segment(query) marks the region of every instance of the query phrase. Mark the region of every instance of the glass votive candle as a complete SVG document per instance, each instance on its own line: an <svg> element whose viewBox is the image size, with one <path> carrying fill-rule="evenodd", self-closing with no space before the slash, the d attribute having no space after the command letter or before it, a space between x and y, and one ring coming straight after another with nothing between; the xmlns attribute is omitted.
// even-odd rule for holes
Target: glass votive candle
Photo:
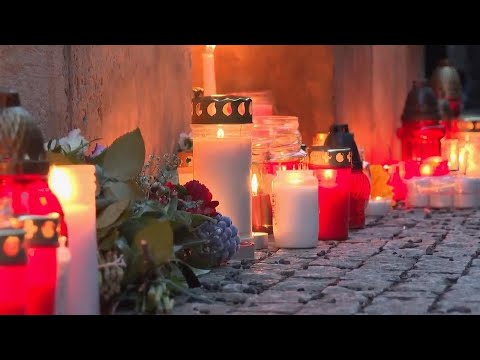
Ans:
<svg viewBox="0 0 480 360"><path fill-rule="evenodd" d="M424 208L429 207L430 199L429 187L430 185L430 177L414 177L405 181L407 185L407 194L406 203L408 207L417 208Z"/></svg>
<svg viewBox="0 0 480 360"><path fill-rule="evenodd" d="M430 207L439 209L444 208L449 208L453 207L455 181L453 177L449 176L445 176L441 177L432 177L430 180L431 188L430 199L429 203Z"/></svg>

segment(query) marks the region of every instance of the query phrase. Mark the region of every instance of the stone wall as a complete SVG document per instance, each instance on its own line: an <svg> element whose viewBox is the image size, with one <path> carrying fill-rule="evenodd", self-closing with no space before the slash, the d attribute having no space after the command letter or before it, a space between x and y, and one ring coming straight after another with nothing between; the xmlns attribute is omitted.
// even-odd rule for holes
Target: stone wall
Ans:
<svg viewBox="0 0 480 360"><path fill-rule="evenodd" d="M173 149L179 133L187 129L190 121L191 71L190 46L139 46L133 45L123 46L98 46L76 45L56 46L24 45L12 46L0 45L0 84L17 89L20 93L24 106L31 111L39 123L46 137L62 136L71 128L78 127L90 138L103 138L102 142L109 144L117 137L139 125L147 143L147 154L153 152L160 154Z"/></svg>

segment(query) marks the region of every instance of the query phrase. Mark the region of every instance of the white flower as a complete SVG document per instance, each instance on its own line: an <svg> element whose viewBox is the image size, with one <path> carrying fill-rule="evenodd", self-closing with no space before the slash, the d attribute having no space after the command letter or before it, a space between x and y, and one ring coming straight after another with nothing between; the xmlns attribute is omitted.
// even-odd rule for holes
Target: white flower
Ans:
<svg viewBox="0 0 480 360"><path fill-rule="evenodd" d="M58 140L54 139L51 142L50 147L48 147L48 142L44 144L45 151L53 150L56 146L60 145L63 151L67 153L75 151L80 148L89 143L81 134L81 129L74 129L69 132L67 136L62 138Z"/></svg>

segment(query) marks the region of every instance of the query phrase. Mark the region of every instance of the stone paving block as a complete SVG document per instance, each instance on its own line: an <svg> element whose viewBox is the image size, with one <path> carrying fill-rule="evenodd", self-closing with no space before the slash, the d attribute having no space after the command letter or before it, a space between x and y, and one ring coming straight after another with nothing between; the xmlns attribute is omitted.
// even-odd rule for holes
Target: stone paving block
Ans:
<svg viewBox="0 0 480 360"><path fill-rule="evenodd" d="M415 271L411 271L403 281L395 285L391 290L398 292L405 292L426 291L431 292L436 294L440 294L450 285L450 281L448 281L448 275L444 274L435 274L426 273Z"/></svg>
<svg viewBox="0 0 480 360"><path fill-rule="evenodd" d="M346 273L342 278L342 280L352 280L363 279L366 281L377 281L375 280L381 281L385 280L386 281L395 282L400 280L400 275L404 272L400 271L396 271L381 272L377 270L379 269L373 268L368 268L360 267L362 268L352 270Z"/></svg>
<svg viewBox="0 0 480 360"><path fill-rule="evenodd" d="M341 269L354 269L360 266L364 261L364 259L355 257L341 257L329 258L327 259L323 257L319 257L319 258L309 263L310 266L330 266L335 267Z"/></svg>
<svg viewBox="0 0 480 360"><path fill-rule="evenodd" d="M231 315L239 315L243 314L248 315L263 314L267 314L292 315L301 310L304 305L299 303L295 303L281 302L282 303L267 304L263 304L244 306L237 308L235 312Z"/></svg>
<svg viewBox="0 0 480 360"><path fill-rule="evenodd" d="M192 303L188 303L174 308L171 315L228 315L237 308L229 306L226 304L214 304Z"/></svg>
<svg viewBox="0 0 480 360"><path fill-rule="evenodd" d="M465 269L470 259L466 258L462 258L462 260L454 261L450 261L447 259L429 256L423 256L415 265L415 270L424 271L430 273L457 273L461 274Z"/></svg>
<svg viewBox="0 0 480 360"><path fill-rule="evenodd" d="M356 291L360 291L366 294L378 295L387 289L391 287L394 283L390 281L378 278L359 278L361 279L349 280L342 280L338 282L337 286L342 287Z"/></svg>
<svg viewBox="0 0 480 360"><path fill-rule="evenodd" d="M480 302L476 301L459 300L455 301L447 301L443 300L438 302L433 312L434 314L457 315L480 315Z"/></svg>
<svg viewBox="0 0 480 360"><path fill-rule="evenodd" d="M310 293L319 293L326 288L329 284L335 283L335 279L316 279L294 278L289 278L271 287L270 290L283 291L296 291Z"/></svg>
<svg viewBox="0 0 480 360"><path fill-rule="evenodd" d="M347 271L335 267L327 266L312 266L307 267L309 268L305 270L296 271L293 277L296 278L302 278L323 279L335 279L339 278L344 275Z"/></svg>
<svg viewBox="0 0 480 360"><path fill-rule="evenodd" d="M434 302L434 298L411 298L403 300L383 296L379 296L373 300L373 301L369 306L365 307L364 312L371 315L415 315L426 314L429 308Z"/></svg>
<svg viewBox="0 0 480 360"><path fill-rule="evenodd" d="M248 298L246 302L246 306L251 306L251 304L267 304L286 303L301 304L306 303L312 298L312 294L305 291L287 290L288 291L268 290L258 295L254 295Z"/></svg>
<svg viewBox="0 0 480 360"><path fill-rule="evenodd" d="M265 287L269 287L276 284L281 281L285 277L277 273L257 272L250 272L250 271L238 276L238 280L248 285L254 284L261 285Z"/></svg>

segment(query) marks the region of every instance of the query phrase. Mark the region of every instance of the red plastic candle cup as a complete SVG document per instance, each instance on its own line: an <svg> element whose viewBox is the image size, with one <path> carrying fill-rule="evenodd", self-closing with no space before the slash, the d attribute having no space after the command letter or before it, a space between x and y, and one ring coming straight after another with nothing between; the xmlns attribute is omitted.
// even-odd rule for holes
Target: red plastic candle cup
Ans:
<svg viewBox="0 0 480 360"><path fill-rule="evenodd" d="M25 315L26 295L25 286L27 257L23 245L25 231L18 229L0 229L0 315Z"/></svg>
<svg viewBox="0 0 480 360"><path fill-rule="evenodd" d="M60 215L61 233L64 236L68 236L67 226L64 220L64 212L58 199L48 186L48 163L42 163L42 168L32 169L41 173L39 174L5 174L0 176L0 196L11 199L12 207L14 216L20 216L33 214L38 215L45 215L53 213L57 213Z"/></svg>
<svg viewBox="0 0 480 360"><path fill-rule="evenodd" d="M350 203L351 179L351 153L350 149L328 149L324 147L312 147L309 166L315 173L319 182L319 240L348 240Z"/></svg>
<svg viewBox="0 0 480 360"><path fill-rule="evenodd" d="M27 315L50 315L54 314L55 308L55 300L57 276L57 253L59 230L59 215L55 213L43 216L32 215L20 217L19 219L23 225L28 259L26 281L26 301L27 299L26 312Z"/></svg>
<svg viewBox="0 0 480 360"><path fill-rule="evenodd" d="M352 170L351 185L350 206L350 210L349 225L350 229L361 229L365 228L365 224L366 216L365 212L370 197L371 187L370 181L367 176L363 173L362 169L358 170Z"/></svg>

